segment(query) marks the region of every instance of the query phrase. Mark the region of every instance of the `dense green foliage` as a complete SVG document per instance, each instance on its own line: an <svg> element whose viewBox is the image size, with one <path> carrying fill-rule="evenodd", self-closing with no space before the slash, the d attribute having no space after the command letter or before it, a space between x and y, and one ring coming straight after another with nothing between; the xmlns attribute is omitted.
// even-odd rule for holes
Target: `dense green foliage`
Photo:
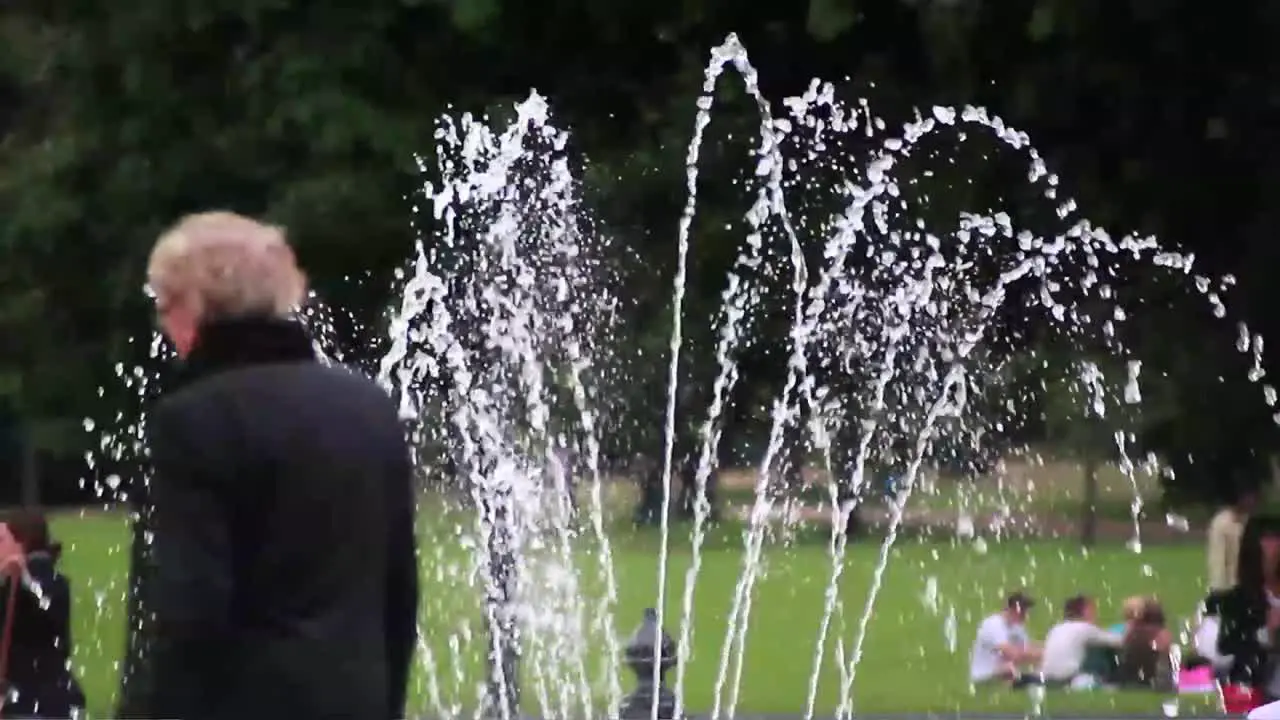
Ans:
<svg viewBox="0 0 1280 720"><path fill-rule="evenodd" d="M908 119L912 105L982 103L1028 132L1091 218L1195 250L1207 273L1234 272L1241 288L1229 301L1263 335L1276 328L1268 308L1277 211L1266 195L1280 167L1275 128L1278 12L1256 0L1224 10L1203 3L1136 0L1038 0L1034 2L869 0L747 5L719 0L619 4L590 0L374 0L365 3L277 0L100 3L7 0L0 18L0 330L0 392L41 446L77 457L84 442L78 426L117 361L132 363L146 350L128 340L146 333L150 317L140 290L144 254L158 230L182 213L221 205L286 223L323 297L356 313L356 322L378 328L392 273L411 252L410 206L418 181L413 154L431 150L434 119L443 112L507 107L534 86L551 98L559 121L573 129L577 151L591 157L587 200L623 246L634 249L627 276L629 354L648 358L644 397L617 397L617 413L636 420L625 445L653 447L660 408L651 393L663 370L685 150L706 55L730 30L741 35L772 99L801 92L814 75L842 81L841 93L867 95L886 118ZM1256 479L1276 432L1233 347L1235 330L1138 273L1123 281L1141 313L1129 326L1161 408L1137 423L1146 443L1176 465L1184 497L1206 497L1228 478ZM742 213L726 182L741 171L748 146L728 134L754 126L754 111L729 79L703 166L706 184L691 266L689 376L713 351L710 321L741 229L723 229ZM766 326L743 364L744 382L734 404L739 446L761 444L755 416L780 383L782 338ZM947 193L959 208L1014 193L999 165L970 158ZM1082 437L1045 438L1061 418L1032 421L1031 439L1060 441L1079 451ZM1051 351L1034 337L1016 352L1037 346L1067 365L1079 359L1078 344ZM1099 453L1115 429L1103 428L1084 445ZM694 388L681 407L705 407L706 388ZM1036 389L1044 378L1019 376L1018 385Z"/></svg>

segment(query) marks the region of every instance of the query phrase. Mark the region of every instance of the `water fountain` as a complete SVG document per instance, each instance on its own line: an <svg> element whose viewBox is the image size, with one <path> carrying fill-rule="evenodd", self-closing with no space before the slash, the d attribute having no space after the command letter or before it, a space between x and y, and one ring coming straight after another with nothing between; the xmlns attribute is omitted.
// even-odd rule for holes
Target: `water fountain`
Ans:
<svg viewBox="0 0 1280 720"><path fill-rule="evenodd" d="M692 708L720 719L738 714L747 641L776 496L774 484L789 433L800 430L831 483L828 575L807 691L794 702L807 719L824 710L848 717L868 627L906 508L941 429L974 422L969 397L995 382L983 355L999 331L998 314L1013 294L1066 333L1092 334L1122 362L1129 359L1117 329L1127 316L1104 272L1111 256L1129 256L1187 274L1191 259L1161 250L1151 238L1114 238L1079 215L1026 137L979 108L932 108L894 132L865 105L842 105L832 85L816 82L776 117L760 92L745 50L733 36L711 54L687 158L687 203L679 221L665 415L664 494L657 596L637 638L625 651L616 636L618 587L604 496L599 395L612 372L610 334L619 316L608 236L580 201L578 178L566 152L569 135L551 125L547 101L534 94L506 125L470 116L442 120L433 164L424 158L423 235L403 276L378 377L398 399L425 470L449 467L469 494L470 520L448 542L468 548L468 566L449 570L453 582L474 588L488 636L486 682L470 688L460 669L469 629L449 636L447 658L430 642L420 646L428 711L443 718L481 709L505 718L525 708L545 717L649 716L655 719L683 716L708 515L707 488L721 439L722 414L740 377L739 352L763 314L761 273L783 272L789 322L785 383L771 405L768 439L743 540L743 560L724 628L710 708ZM696 514L678 618L667 613L670 497L689 252L698 205L699 156L717 82L728 67L738 72L761 114L742 252L733 265L717 322L716 367L698 446ZM895 174L940 132L960 143L982 133L1027 159L1026 180L1055 211L1057 232L1042 236L1020 227L1007 212L962 213L939 224L923 220L929 198ZM849 632L836 641L840 691L834 708L818 708L819 688L839 619L847 540L842 528L885 438L897 439L903 473L871 584ZM1125 361L1126 377L1110 379L1096 362L1080 365L1087 412L1100 416L1139 399L1140 364ZM797 218L789 199L798 179L814 168L842 179L825 191L836 211L819 218ZM109 453L137 447L142 428L135 423L103 444ZM624 662L646 673L638 694L624 698L620 669ZM576 480L586 485L585 524L563 501ZM1254 355L1261 380L1261 339L1242 327L1240 350ZM1199 277L1195 285L1224 317L1220 285ZM848 137L873 150L855 157L837 150ZM1077 294L1107 308L1101 314L1075 302ZM453 699L446 698L447 667L455 668ZM1117 434L1118 453L1126 459L1126 434ZM662 677L676 672L670 695ZM590 667L602 649L602 667Z"/></svg>

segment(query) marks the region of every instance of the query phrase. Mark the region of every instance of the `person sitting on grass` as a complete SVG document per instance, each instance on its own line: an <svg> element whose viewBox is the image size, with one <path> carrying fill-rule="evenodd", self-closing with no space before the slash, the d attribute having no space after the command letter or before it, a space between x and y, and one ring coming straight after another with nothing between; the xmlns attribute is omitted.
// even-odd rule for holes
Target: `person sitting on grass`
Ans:
<svg viewBox="0 0 1280 720"><path fill-rule="evenodd" d="M1105 679L1110 672L1105 657L1099 656L1090 657L1090 649L1118 649L1122 646L1123 636L1103 629L1096 625L1097 615L1096 603L1087 595L1078 595L1066 600L1064 607L1064 620L1053 627L1046 636L1041 664L1041 673L1046 683L1091 687ZM1086 665L1089 659L1094 659L1091 667Z"/></svg>
<svg viewBox="0 0 1280 720"><path fill-rule="evenodd" d="M1216 591L1209 594L1202 606L1200 615L1193 638L1194 655L1183 660L1182 667L1193 668L1203 664L1211 667L1215 676L1221 681L1225 680L1233 661L1233 656L1222 653L1218 648L1221 622L1220 615L1222 602L1225 592Z"/></svg>
<svg viewBox="0 0 1280 720"><path fill-rule="evenodd" d="M1041 655L1040 648L1030 641L1025 626L1025 622L1030 609L1035 605L1034 600L1022 592L1016 592L1008 596L1003 610L985 619L979 627L971 654L970 681L975 684L995 683L1004 682L1019 685L1034 681L1035 676L1025 673L1026 668L1033 667L1039 662Z"/></svg>
<svg viewBox="0 0 1280 720"><path fill-rule="evenodd" d="M1114 680L1121 688L1135 688L1168 691L1174 689L1174 682L1170 652L1173 642L1171 632L1167 629L1164 611L1159 603L1153 600L1148 602L1139 618L1132 624L1124 638Z"/></svg>
<svg viewBox="0 0 1280 720"><path fill-rule="evenodd" d="M72 648L70 625L71 601L69 583L57 567L61 547L50 540L47 522L43 515L21 512L0 525L0 561L4 579L0 586L0 626L7 626L3 673L7 685L0 717L29 718L66 718L76 716L85 707L85 697L70 668ZM11 606L13 618L6 617Z"/></svg>

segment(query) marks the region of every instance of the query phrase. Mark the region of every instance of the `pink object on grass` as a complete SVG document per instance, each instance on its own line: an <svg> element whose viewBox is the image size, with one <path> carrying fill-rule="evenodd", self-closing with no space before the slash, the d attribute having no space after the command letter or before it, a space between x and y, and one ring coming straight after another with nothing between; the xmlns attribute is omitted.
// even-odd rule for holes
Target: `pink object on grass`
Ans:
<svg viewBox="0 0 1280 720"><path fill-rule="evenodd" d="M1211 666L1206 665L1190 669L1183 669L1179 671L1177 681L1177 689L1180 694L1205 694L1217 692L1217 684Z"/></svg>

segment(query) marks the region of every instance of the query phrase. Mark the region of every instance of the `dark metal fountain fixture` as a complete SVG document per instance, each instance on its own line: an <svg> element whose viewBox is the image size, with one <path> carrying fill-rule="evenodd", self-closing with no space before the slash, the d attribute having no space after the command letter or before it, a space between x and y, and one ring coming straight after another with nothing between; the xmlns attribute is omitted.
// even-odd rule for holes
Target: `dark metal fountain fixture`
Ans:
<svg viewBox="0 0 1280 720"><path fill-rule="evenodd" d="M656 609L645 609L642 622L623 650L623 662L637 675L637 688L623 700L618 714L619 720L650 720L655 717L654 713L655 702L657 709L656 720L677 720L676 696L666 687L665 674L677 665L677 650L675 642L659 625ZM658 683L654 683L654 674L655 663L658 668Z"/></svg>

